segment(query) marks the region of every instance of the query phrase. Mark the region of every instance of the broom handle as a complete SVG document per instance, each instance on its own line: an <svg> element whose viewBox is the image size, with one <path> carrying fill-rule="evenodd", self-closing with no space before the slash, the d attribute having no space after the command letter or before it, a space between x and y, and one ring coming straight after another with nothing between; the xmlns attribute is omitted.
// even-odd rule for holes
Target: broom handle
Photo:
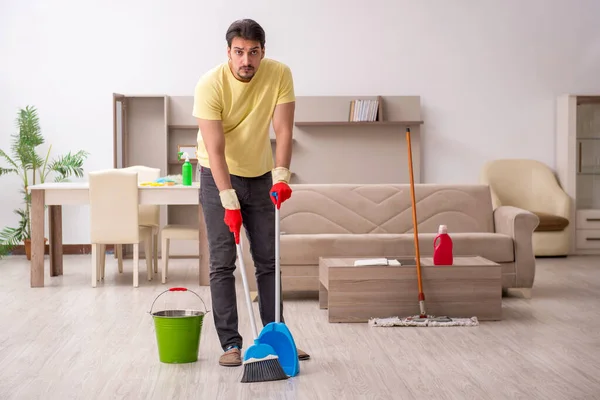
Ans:
<svg viewBox="0 0 600 400"><path fill-rule="evenodd" d="M242 277L246 302L252 328L253 335L255 340L258 338L258 332L251 300L249 291L248 280L247 280L245 264L243 258L241 244L241 238L240 243L236 243L237 255L240 265L240 273Z"/></svg>
<svg viewBox="0 0 600 400"><path fill-rule="evenodd" d="M275 322L280 324L280 320L281 306L280 308L281 295L280 256L280 223L279 208L275 205Z"/></svg>
<svg viewBox="0 0 600 400"><path fill-rule="evenodd" d="M419 244L417 222L416 203L414 183L411 138L410 128L407 128L406 132L406 136L408 152L408 159L410 183L412 210L413 227L414 235L414 241L416 260L417 275L418 281L419 300L420 312L422 316L426 314L424 301L425 301L422 286L422 284Z"/></svg>

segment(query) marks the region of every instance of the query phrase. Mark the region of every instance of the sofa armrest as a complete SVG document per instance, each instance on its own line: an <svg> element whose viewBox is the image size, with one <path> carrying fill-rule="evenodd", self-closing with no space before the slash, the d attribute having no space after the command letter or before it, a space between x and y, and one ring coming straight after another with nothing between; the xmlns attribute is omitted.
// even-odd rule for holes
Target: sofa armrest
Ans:
<svg viewBox="0 0 600 400"><path fill-rule="evenodd" d="M533 233L539 223L539 218L531 212L512 206L500 206L494 210L494 217L495 231L512 237L514 245L515 273L515 287L520 288L532 288L535 275L535 256L533 250Z"/></svg>

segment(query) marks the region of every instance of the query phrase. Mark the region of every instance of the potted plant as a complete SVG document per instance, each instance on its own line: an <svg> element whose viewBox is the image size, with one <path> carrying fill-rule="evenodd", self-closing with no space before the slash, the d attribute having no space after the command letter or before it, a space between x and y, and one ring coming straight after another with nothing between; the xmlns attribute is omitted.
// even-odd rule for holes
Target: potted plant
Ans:
<svg viewBox="0 0 600 400"><path fill-rule="evenodd" d="M13 210L20 218L19 222L16 227L6 227L0 231L0 258L10 253L12 249L20 243L24 243L28 261L31 256L31 223L30 214L31 198L28 186L43 183L53 175L55 182L67 181L70 176L83 177L83 163L89 154L84 151L79 151L74 154L70 153L50 159L51 144L43 157L38 154L37 148L46 142L41 132L37 110L32 105L19 110L16 121L18 132L12 135L10 154L0 148L0 157L6 163L6 167L0 166L0 176L4 175L15 174L20 177L22 184L20 192L23 194L24 208Z"/></svg>

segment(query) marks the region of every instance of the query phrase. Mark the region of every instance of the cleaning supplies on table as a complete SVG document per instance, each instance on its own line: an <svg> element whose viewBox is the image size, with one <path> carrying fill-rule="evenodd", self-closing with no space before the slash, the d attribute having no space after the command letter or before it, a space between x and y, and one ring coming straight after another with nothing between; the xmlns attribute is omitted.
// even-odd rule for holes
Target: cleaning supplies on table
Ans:
<svg viewBox="0 0 600 400"><path fill-rule="evenodd" d="M448 234L446 225L440 225L439 227L438 234L434 240L434 244L433 261L434 265L453 265L453 245L452 240Z"/></svg>
<svg viewBox="0 0 600 400"><path fill-rule="evenodd" d="M162 183L166 185L174 185L181 184L182 180L181 174L176 174L178 175L167 175L167 176L156 179L155 182Z"/></svg>
<svg viewBox="0 0 600 400"><path fill-rule="evenodd" d="M182 178L181 174L177 175L168 175L164 177L158 178L156 180L147 182L142 182L141 181L140 186L168 186L181 185L182 183Z"/></svg>
<svg viewBox="0 0 600 400"><path fill-rule="evenodd" d="M187 152L180 152L180 159L185 157L185 160L182 166L182 184L185 186L190 186L192 185L192 181L193 169L191 164L189 160L189 156Z"/></svg>

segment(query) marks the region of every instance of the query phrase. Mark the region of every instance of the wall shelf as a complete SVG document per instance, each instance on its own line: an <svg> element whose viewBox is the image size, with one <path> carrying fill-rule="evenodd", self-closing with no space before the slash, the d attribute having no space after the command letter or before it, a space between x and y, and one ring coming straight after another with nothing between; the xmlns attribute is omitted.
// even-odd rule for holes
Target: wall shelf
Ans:
<svg viewBox="0 0 600 400"><path fill-rule="evenodd" d="M421 125L425 122L421 121L306 121L304 122L296 122L295 125L299 127L318 126L410 126Z"/></svg>
<svg viewBox="0 0 600 400"><path fill-rule="evenodd" d="M173 161L169 161L169 165L177 165L181 166L184 162L184 160L179 161L175 160L171 160ZM189 162L193 165L195 165L199 162L198 161L194 159L190 159Z"/></svg>
<svg viewBox="0 0 600 400"><path fill-rule="evenodd" d="M198 126L196 125L168 125L169 129L189 130L198 130Z"/></svg>
<svg viewBox="0 0 600 400"><path fill-rule="evenodd" d="M406 183L410 181L407 158L407 145L404 136L405 128L411 127L413 174L415 182L421 182L421 131L425 125L421 110L420 97L416 95L405 95L383 96L361 94L338 96L297 96L294 126L294 135L298 143L293 152L292 169L299 172L297 183Z"/></svg>

